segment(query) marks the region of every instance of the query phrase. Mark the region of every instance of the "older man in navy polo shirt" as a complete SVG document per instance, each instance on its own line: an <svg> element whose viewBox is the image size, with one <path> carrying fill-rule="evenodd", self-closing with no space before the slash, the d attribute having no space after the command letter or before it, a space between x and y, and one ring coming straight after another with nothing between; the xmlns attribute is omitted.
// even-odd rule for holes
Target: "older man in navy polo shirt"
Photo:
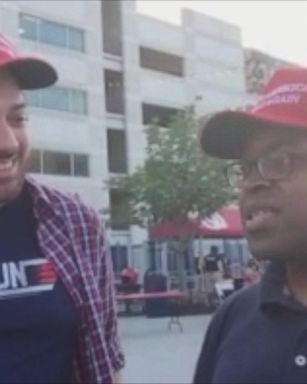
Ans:
<svg viewBox="0 0 307 384"><path fill-rule="evenodd" d="M239 191L239 197L242 222L251 253L259 260L269 260L270 264L261 282L240 291L228 299L216 313L208 329L198 362L194 379L194 383L307 383L307 70L300 68L284 68L276 71L265 87L258 103L251 109L243 111L224 111L213 116L206 124L202 131L201 138L202 147L206 153L223 159L234 160L228 164L227 173L230 184Z"/></svg>

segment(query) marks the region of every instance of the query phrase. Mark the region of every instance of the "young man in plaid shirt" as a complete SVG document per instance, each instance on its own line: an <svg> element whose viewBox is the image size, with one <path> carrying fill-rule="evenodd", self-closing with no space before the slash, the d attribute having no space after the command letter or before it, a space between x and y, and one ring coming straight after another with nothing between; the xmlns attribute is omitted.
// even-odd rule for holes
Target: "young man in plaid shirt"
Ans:
<svg viewBox="0 0 307 384"><path fill-rule="evenodd" d="M29 151L26 127L26 112L22 90L43 88L55 84L57 77L55 69L47 62L34 58L20 56L5 37L0 34L0 259L0 382L11 383L115 383L124 362L118 339L111 261L107 249L105 235L98 218L94 211L76 199L36 183L25 175L25 166Z"/></svg>

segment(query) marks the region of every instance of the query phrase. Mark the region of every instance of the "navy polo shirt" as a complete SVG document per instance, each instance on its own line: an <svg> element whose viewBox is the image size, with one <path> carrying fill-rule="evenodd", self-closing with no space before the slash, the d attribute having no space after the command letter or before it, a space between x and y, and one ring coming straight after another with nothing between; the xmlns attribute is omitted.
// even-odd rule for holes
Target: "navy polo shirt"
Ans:
<svg viewBox="0 0 307 384"><path fill-rule="evenodd" d="M238 292L229 297L216 313L208 329L201 351L195 372L194 383L245 383L261 383L265 384L278 383L307 383L307 309L284 294L284 270L280 264L274 263L269 266L261 282Z"/></svg>

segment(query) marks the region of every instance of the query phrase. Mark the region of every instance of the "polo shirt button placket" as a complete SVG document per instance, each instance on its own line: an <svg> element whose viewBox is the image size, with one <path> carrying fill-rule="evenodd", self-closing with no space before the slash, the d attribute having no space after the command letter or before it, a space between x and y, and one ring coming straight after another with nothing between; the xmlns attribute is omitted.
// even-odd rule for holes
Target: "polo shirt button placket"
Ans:
<svg viewBox="0 0 307 384"><path fill-rule="evenodd" d="M305 356L303 355L297 355L294 360L295 360L295 362L296 366L301 367L305 367L307 363L307 360Z"/></svg>

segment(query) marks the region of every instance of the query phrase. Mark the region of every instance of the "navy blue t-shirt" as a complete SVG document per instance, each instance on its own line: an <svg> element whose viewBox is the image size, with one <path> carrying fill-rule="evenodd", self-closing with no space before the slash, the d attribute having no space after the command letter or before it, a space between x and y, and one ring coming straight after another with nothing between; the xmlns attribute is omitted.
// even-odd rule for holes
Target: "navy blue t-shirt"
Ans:
<svg viewBox="0 0 307 384"><path fill-rule="evenodd" d="M78 322L78 314L71 298L57 277L51 264L40 251L36 234L36 224L33 213L31 198L25 189L19 198L13 202L0 208L0 353L0 383L69 383L73 381L73 354Z"/></svg>

